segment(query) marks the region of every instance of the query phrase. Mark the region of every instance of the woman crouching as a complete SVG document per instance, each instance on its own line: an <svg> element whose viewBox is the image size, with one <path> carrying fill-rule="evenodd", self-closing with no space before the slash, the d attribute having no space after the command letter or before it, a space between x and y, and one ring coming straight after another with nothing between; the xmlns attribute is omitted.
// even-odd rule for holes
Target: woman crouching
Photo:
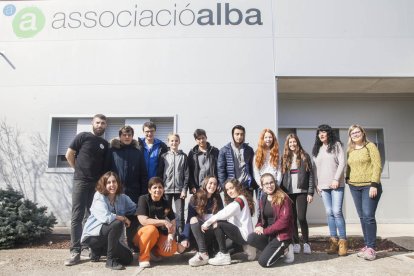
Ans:
<svg viewBox="0 0 414 276"><path fill-rule="evenodd" d="M134 215L136 211L136 205L127 195L121 194L122 186L118 176L113 172L106 172L99 180L96 186L96 190L90 210L90 215L86 221L82 235L81 241L89 246L91 250L91 262L98 262L102 255L107 255L106 267L111 269L118 270L125 269L124 265L129 265L132 261L132 254L130 250L120 242L121 235L123 234L124 226L129 227L130 223L129 219L124 216L129 215Z"/></svg>
<svg viewBox="0 0 414 276"><path fill-rule="evenodd" d="M260 213L258 217L258 221L253 233L249 235L247 240L248 244L262 251L258 259L259 264L263 267L269 267L275 264L280 258L284 256L284 263L292 263L294 260L293 245L291 244L293 236L293 223L292 204L290 198L278 186L272 174L266 173L261 176L261 183L264 193L259 202L259 209Z"/></svg>
<svg viewBox="0 0 414 276"><path fill-rule="evenodd" d="M152 177L148 183L148 190L149 194L140 196L138 203L137 212L139 224L138 231L134 238L134 244L138 246L140 250L139 261L139 266L143 268L149 267L151 257L154 261L162 257L168 257L174 255L177 251L181 253L186 249L175 241L176 222L174 213L167 200L164 199L164 188L162 179L158 177Z"/></svg>

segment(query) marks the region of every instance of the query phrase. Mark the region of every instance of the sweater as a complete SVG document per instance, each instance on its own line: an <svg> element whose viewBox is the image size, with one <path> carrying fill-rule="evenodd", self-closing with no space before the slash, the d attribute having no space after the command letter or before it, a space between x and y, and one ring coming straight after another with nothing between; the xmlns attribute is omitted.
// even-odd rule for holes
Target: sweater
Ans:
<svg viewBox="0 0 414 276"><path fill-rule="evenodd" d="M344 187L345 182L344 179L344 175L345 161L344 152L340 143L338 141L330 154L327 150L328 146L323 144L319 149L318 155L315 157L313 157L314 165L315 185L320 189L331 189L330 184L335 180L339 182L339 187Z"/></svg>
<svg viewBox="0 0 414 276"><path fill-rule="evenodd" d="M377 148L373 143L370 142L360 149L354 149L349 151L347 155L347 164L346 177L350 185L359 186L372 186L376 187L380 182L381 173L382 167L380 154Z"/></svg>
<svg viewBox="0 0 414 276"><path fill-rule="evenodd" d="M239 195L234 201L229 204L217 213L212 216L206 221L204 222L202 226L207 228L211 226L211 225L219 220L226 220L234 225L239 228L241 235L246 242L249 234L253 232L253 228L252 219L249 208L247 200L243 195Z"/></svg>
<svg viewBox="0 0 414 276"><path fill-rule="evenodd" d="M261 168L259 169L256 164L255 162L256 158L256 154L255 154L253 159L255 164L254 165L254 178L259 187L261 187L261 176L266 173L271 173L279 185L281 178L281 173L280 168L274 166L270 164L270 153L268 150L265 157L265 160Z"/></svg>

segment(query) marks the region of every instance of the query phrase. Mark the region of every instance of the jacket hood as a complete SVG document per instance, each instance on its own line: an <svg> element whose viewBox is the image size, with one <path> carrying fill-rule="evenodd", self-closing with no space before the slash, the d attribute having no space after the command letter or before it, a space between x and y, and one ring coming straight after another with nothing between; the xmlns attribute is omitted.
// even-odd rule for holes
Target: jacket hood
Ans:
<svg viewBox="0 0 414 276"><path fill-rule="evenodd" d="M119 149L125 147L133 147L139 149L139 144L137 140L133 139L130 145L126 145L121 143L121 141L117 138L113 138L115 139L112 139L110 144L111 148Z"/></svg>
<svg viewBox="0 0 414 276"><path fill-rule="evenodd" d="M198 145L194 146L192 149L193 153L198 154L200 152L199 147ZM212 149L212 147L208 141L207 143L207 152L210 152Z"/></svg>

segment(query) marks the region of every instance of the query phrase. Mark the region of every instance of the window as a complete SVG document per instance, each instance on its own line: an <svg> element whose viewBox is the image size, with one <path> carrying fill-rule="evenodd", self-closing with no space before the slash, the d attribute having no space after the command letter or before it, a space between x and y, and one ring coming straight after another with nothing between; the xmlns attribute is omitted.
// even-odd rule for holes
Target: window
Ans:
<svg viewBox="0 0 414 276"><path fill-rule="evenodd" d="M65 172L72 172L66 169L70 166L69 165L65 157L66 152L71 142L78 133L92 130L91 121L92 117L69 117L57 116L51 118L51 126L49 150L49 156L48 165L49 171L54 172L58 171ZM133 127L135 132L134 139L142 136L142 126L144 122L150 121L154 122L157 126L156 138L166 142L168 133L174 132L175 116L159 117L112 117L108 116L107 127L103 137L109 142L114 138L118 138L119 129L125 125L129 125Z"/></svg>

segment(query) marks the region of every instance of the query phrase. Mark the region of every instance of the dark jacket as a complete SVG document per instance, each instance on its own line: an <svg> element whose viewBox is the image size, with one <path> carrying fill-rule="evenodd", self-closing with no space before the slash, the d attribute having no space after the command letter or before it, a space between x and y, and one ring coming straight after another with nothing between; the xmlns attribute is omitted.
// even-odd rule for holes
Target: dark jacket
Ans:
<svg viewBox="0 0 414 276"><path fill-rule="evenodd" d="M218 174L218 181L222 188L224 188L224 184L227 179L234 178L238 179L235 174L236 173L235 169L234 160L234 153L230 142L226 145L220 149L219 154L217 166ZM257 185L254 178L253 169L253 163L254 151L247 143L243 143L241 147L244 149L244 159L249 176L247 183L242 183L243 186L251 190L256 189Z"/></svg>
<svg viewBox="0 0 414 276"><path fill-rule="evenodd" d="M139 138L138 143L139 143L139 147L143 153L144 155L146 167L147 167L148 179L152 178L150 177L158 176L157 173L158 166L162 154L167 152L168 148L166 144L160 140L155 138L153 146L150 149L145 142L145 138Z"/></svg>
<svg viewBox="0 0 414 276"><path fill-rule="evenodd" d="M307 153L305 153L305 158L307 161L309 165L309 171L306 171L306 166L304 161L300 159L300 163L298 175L298 181L297 188L300 189L307 190L307 194L309 195L313 195L314 193L314 172L313 172L311 159ZM288 170L282 175L281 186L284 191L289 191L289 188L292 184L292 180L290 170Z"/></svg>
<svg viewBox="0 0 414 276"><path fill-rule="evenodd" d="M137 203L139 195L148 194L147 183L147 170L145 164L144 155L138 147L138 142L134 139L130 145L125 145L120 142L120 140L115 138L111 141L111 145L106 164L107 171L112 171L117 173L124 187L125 194L129 196L134 203Z"/></svg>
<svg viewBox="0 0 414 276"><path fill-rule="evenodd" d="M272 206L274 216L276 219L273 224L267 225L263 215L264 203L267 199L267 195L263 193L263 195L259 202L259 210L258 221L255 227L263 227L263 234L276 237L280 241L290 240L293 238L294 226L293 218L292 203L289 197L286 195L283 202L280 206L276 205Z"/></svg>
<svg viewBox="0 0 414 276"><path fill-rule="evenodd" d="M189 152L188 157L188 165L190 174L189 179L189 187L190 189L194 188L199 189L202 184L199 180L200 172L200 168L198 160L198 156L204 153L199 150L199 146L197 145ZM207 175L212 175L218 178L217 169L217 163L219 152L218 148L211 146L207 141L207 146L206 157L208 160L210 169Z"/></svg>

